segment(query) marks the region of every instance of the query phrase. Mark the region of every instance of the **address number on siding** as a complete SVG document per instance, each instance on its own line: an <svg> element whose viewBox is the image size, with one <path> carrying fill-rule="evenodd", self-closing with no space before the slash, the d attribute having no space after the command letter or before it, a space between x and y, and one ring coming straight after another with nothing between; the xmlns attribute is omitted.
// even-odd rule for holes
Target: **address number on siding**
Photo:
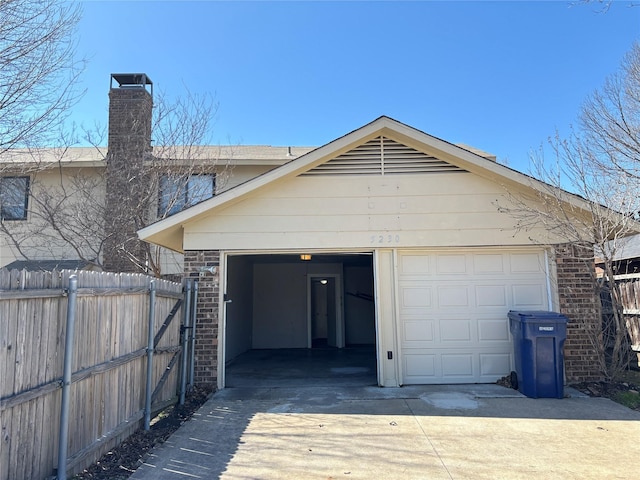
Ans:
<svg viewBox="0 0 640 480"><path fill-rule="evenodd" d="M398 244L400 241L400 234L378 234L376 235L370 235L370 244Z"/></svg>

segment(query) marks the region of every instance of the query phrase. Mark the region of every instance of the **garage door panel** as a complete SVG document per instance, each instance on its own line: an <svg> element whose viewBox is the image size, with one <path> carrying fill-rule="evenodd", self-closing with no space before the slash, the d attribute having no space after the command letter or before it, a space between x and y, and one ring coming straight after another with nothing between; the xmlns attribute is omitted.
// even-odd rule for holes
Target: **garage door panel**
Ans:
<svg viewBox="0 0 640 480"><path fill-rule="evenodd" d="M488 351L463 351L464 346L454 347L459 351L464 353L452 353L452 348L442 349L438 348L422 349L412 349L403 353L403 385L429 383L433 384L462 383L492 383L506 375L512 370L513 360L511 351L512 347L510 343L506 346L498 347L501 352L497 353L495 349ZM431 353L423 353L427 351Z"/></svg>
<svg viewBox="0 0 640 480"><path fill-rule="evenodd" d="M497 341L510 342L509 323L507 319L478 319L477 323L478 325L478 342L495 342Z"/></svg>
<svg viewBox="0 0 640 480"><path fill-rule="evenodd" d="M503 307L507 305L507 295L506 286L504 285L477 285L475 289L476 306L480 307Z"/></svg>
<svg viewBox="0 0 640 480"><path fill-rule="evenodd" d="M538 307L544 309L546 304L546 294L544 285L528 283L530 284L522 284L512 285L513 303L512 301L513 308L525 307L530 308Z"/></svg>
<svg viewBox="0 0 640 480"><path fill-rule="evenodd" d="M505 353L501 354L479 354L480 375L483 377L490 377L489 381L493 381L493 378L497 377L501 377L505 374L503 373L511 370L512 356L510 353Z"/></svg>
<svg viewBox="0 0 640 480"><path fill-rule="evenodd" d="M474 367L473 354L469 353L464 354L441 354L442 370L442 378L459 377L474 377Z"/></svg>
<svg viewBox="0 0 640 480"><path fill-rule="evenodd" d="M436 354L407 354L404 358L404 370L407 376L414 378L436 378L437 373L436 366Z"/></svg>
<svg viewBox="0 0 640 480"><path fill-rule="evenodd" d="M505 271L505 260L503 254L495 254L477 254L473 256L473 270L475 274L485 275L490 274L497 274L495 273L503 274Z"/></svg>
<svg viewBox="0 0 640 480"><path fill-rule="evenodd" d="M440 307L469 307L469 296L468 287L465 285L453 285L451 286L439 286L437 289L437 305Z"/></svg>
<svg viewBox="0 0 640 480"><path fill-rule="evenodd" d="M441 316L437 318L421 316L411 317L406 316L403 323L402 336L402 347L407 349L430 348L439 347L441 343L450 346L464 346L475 345L478 339L477 324L475 319L461 316L450 317L446 316Z"/></svg>
<svg viewBox="0 0 640 480"><path fill-rule="evenodd" d="M423 276L430 273L430 255L406 254L400 257L399 266L399 275L408 277L415 275Z"/></svg>
<svg viewBox="0 0 640 480"><path fill-rule="evenodd" d="M465 319L461 320L447 320L439 322L440 338L441 342L450 344L453 342L471 342L475 336L472 332L472 325L470 319Z"/></svg>
<svg viewBox="0 0 640 480"><path fill-rule="evenodd" d="M403 339L405 343L411 342L415 344L416 343L433 342L435 338L434 325L434 321L430 320L406 320L404 323L404 330Z"/></svg>
<svg viewBox="0 0 640 480"><path fill-rule="evenodd" d="M401 302L401 308L407 312L411 309L424 309L432 306L432 288L424 286L406 286L402 289Z"/></svg>
<svg viewBox="0 0 640 480"><path fill-rule="evenodd" d="M462 254L455 255L449 254L436 255L436 270L439 275L445 275L454 274L459 275L468 273L468 264L466 255Z"/></svg>
<svg viewBox="0 0 640 480"><path fill-rule="evenodd" d="M493 382L513 370L513 349L507 314L509 310L519 308L548 309L545 257L543 251L484 251L479 250L462 253L425 252L399 253L400 325L400 342L404 384L438 383ZM411 264L417 258L418 266Z"/></svg>
<svg viewBox="0 0 640 480"><path fill-rule="evenodd" d="M510 254L511 273L522 273L535 274L544 273L546 269L544 263L544 256L541 252L534 253L514 253Z"/></svg>
<svg viewBox="0 0 640 480"><path fill-rule="evenodd" d="M463 354L449 354L436 351L432 354L423 354L411 352L403 357L403 370L405 378L404 384L472 383L485 382L494 382L499 378L505 375L504 371L509 371L512 363L512 355L506 352L502 354L475 352Z"/></svg>

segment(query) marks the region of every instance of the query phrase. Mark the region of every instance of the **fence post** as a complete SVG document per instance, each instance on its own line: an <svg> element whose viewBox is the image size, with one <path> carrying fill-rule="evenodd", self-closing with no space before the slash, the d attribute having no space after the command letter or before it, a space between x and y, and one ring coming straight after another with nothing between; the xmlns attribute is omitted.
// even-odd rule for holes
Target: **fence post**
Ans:
<svg viewBox="0 0 640 480"><path fill-rule="evenodd" d="M198 299L198 282L199 281L195 280L193 286L193 292L191 314L191 338L190 359L189 382L190 387L193 387L194 383L195 352L196 334L197 301Z"/></svg>
<svg viewBox="0 0 640 480"><path fill-rule="evenodd" d="M191 290L191 279L186 281L185 293L186 299L185 297L184 308L185 308L184 315L182 346L181 371L181 376L179 404L183 405L185 401L187 368L187 351L189 343L189 336L190 324L189 326L190 316Z"/></svg>
<svg viewBox="0 0 640 480"><path fill-rule="evenodd" d="M156 287L154 279L150 282L149 301L148 336L147 355L146 393L145 400L144 423L144 429L148 431L150 428L151 412L152 396L153 390L152 386L153 376L153 354L154 352L155 318Z"/></svg>
<svg viewBox="0 0 640 480"><path fill-rule="evenodd" d="M65 338L64 367L62 385L62 396L60 422L59 435L57 475L57 480L66 480L66 472L68 441L68 422L72 368L72 364L74 344L74 334L76 311L77 285L77 275L72 275L69 279L68 300L66 326Z"/></svg>

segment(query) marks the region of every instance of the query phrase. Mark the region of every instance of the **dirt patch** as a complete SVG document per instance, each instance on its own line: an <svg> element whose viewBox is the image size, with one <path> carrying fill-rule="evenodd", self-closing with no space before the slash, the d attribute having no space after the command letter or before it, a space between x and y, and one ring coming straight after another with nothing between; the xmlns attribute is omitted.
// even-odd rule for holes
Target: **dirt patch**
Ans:
<svg viewBox="0 0 640 480"><path fill-rule="evenodd" d="M628 381L624 378L618 381L586 382L570 385L574 388L592 397L601 397L608 398L627 407L640 412L640 372L636 372L636 375L632 375L632 378L637 376L637 380Z"/></svg>
<svg viewBox="0 0 640 480"><path fill-rule="evenodd" d="M139 430L118 446L110 451L94 464L72 478L79 480L121 480L128 479L133 473L145 460L150 450L162 443L197 411L206 401L212 393L212 389L194 387L186 397L184 405L177 405L167 408L154 419L149 431Z"/></svg>

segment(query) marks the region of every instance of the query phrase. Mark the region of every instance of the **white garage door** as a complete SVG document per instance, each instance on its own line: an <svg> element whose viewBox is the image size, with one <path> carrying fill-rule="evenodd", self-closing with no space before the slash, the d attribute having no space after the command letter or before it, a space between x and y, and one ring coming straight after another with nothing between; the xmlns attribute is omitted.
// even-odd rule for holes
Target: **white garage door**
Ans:
<svg viewBox="0 0 640 480"><path fill-rule="evenodd" d="M535 310L549 310L545 256L542 250L530 251L471 250L464 252L401 252L398 257L399 305L399 335L401 350L403 384L456 383L491 383L513 370L513 354L507 314L510 309Z"/></svg>

